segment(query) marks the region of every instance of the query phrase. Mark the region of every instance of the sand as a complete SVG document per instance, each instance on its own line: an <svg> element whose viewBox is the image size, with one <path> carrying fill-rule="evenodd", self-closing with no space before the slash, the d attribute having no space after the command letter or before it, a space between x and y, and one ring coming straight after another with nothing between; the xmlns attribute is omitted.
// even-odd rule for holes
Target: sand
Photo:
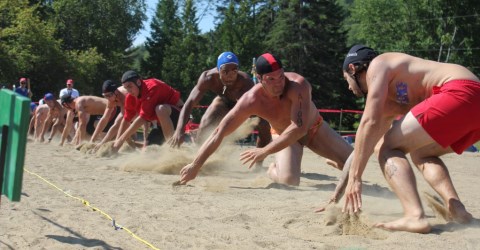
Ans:
<svg viewBox="0 0 480 250"><path fill-rule="evenodd" d="M249 170L239 162L239 154L249 147L225 144L221 151L214 155L197 178L184 186L171 186L179 179L177 171L192 159L197 149L189 144L178 150L161 147L153 147L145 152L122 153L113 157L101 157L80 151L71 146L59 147L57 142L46 144L28 142L25 169L21 202L11 202L3 196L0 207L0 249L152 249L148 244L159 249L404 249L478 249L480 245L480 223L478 219L468 226L445 221L440 214L429 207L424 192L434 195L433 191L416 171L418 185L429 222L434 226L430 234L417 234L402 232L390 232L370 227L373 223L394 220L403 215L400 204L382 176L376 160L370 159L364 175L363 212L357 217L340 213L340 204L328 208L324 213L314 213L315 209L322 205L328 200L340 173L325 163L324 159L305 149L300 187L275 186L266 176L266 168L255 171ZM465 205L475 218L480 218L480 173L477 169L480 161L480 153L466 153L462 156L450 155L443 157L448 166L456 188ZM117 227L123 226L139 238L133 237L127 230L115 229L109 216L114 219ZM273 160L269 156L264 163L264 167ZM48 180L50 184L38 177Z"/></svg>

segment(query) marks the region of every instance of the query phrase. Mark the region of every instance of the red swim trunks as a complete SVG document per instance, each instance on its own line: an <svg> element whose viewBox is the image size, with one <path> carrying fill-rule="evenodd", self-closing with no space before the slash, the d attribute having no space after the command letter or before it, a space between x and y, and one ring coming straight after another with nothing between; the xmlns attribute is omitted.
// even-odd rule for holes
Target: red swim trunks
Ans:
<svg viewBox="0 0 480 250"><path fill-rule="evenodd" d="M432 96L415 106L411 111L421 125L433 139L443 147L451 147L457 154L461 154L464 150L479 140L480 140L480 82L468 80L453 80L443 84L441 87L434 87Z"/></svg>

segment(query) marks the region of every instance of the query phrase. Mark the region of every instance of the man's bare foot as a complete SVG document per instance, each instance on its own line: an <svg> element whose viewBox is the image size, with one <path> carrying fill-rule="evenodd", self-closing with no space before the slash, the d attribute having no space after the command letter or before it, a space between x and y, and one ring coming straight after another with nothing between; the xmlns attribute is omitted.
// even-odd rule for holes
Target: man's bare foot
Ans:
<svg viewBox="0 0 480 250"><path fill-rule="evenodd" d="M472 221L473 217L470 213L466 211L465 206L458 200L454 199L450 199L448 202L448 206L447 207L450 214L452 220L456 222L464 224L468 223Z"/></svg>
<svg viewBox="0 0 480 250"><path fill-rule="evenodd" d="M386 223L378 223L374 225L376 227L388 230L397 231L404 231L416 233L428 233L431 231L431 227L428 222L425 218L414 218L404 217L398 220Z"/></svg>

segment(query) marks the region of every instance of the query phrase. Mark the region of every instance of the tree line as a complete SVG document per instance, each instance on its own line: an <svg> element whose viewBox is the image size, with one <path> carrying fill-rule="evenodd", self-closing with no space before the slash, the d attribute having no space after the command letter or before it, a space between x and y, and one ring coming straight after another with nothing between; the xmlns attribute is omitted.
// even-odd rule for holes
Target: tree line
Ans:
<svg viewBox="0 0 480 250"><path fill-rule="evenodd" d="M349 91L341 71L343 58L351 45L357 43L365 44L381 52L397 51L432 60L462 64L477 74L480 69L480 63L475 60L480 50L480 39L477 35L480 28L478 11L480 2L472 0L455 1L451 0L338 0L199 0L158 0L150 25L152 31L144 44L132 48L132 43L146 19L146 2L141 0L0 0L0 83L16 83L20 77L27 77L31 79L35 99L40 98L46 92L55 92L64 86L66 79L73 78L82 94L98 95L103 81L107 79L118 80L124 70L135 69L144 77L155 77L163 80L180 91L185 101L202 71L215 67L217 56L224 51L232 51L239 56L241 70L251 72L253 58L265 52L271 52L281 59L286 71L293 71L305 76L312 85L312 97L318 108L349 109L360 109L364 103L357 101ZM216 13L214 29L202 34L199 27L199 18L206 9L198 9L199 3L209 7ZM351 127L358 117L345 116L342 122L343 126ZM330 118L334 128L338 123L338 116Z"/></svg>

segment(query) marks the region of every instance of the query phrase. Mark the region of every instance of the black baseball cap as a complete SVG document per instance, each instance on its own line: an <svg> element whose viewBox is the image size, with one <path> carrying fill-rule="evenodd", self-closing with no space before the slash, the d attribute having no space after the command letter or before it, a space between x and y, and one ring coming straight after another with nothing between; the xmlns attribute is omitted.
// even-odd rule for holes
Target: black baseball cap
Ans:
<svg viewBox="0 0 480 250"><path fill-rule="evenodd" d="M63 105L65 103L70 103L75 99L71 96L72 95L68 93L63 95L62 95L60 99L61 99L61 104Z"/></svg>
<svg viewBox="0 0 480 250"><path fill-rule="evenodd" d="M102 88L102 93L107 93L114 92L120 85L112 80L107 80L103 83Z"/></svg>
<svg viewBox="0 0 480 250"><path fill-rule="evenodd" d="M354 45L349 51L344 61L343 66L343 70L348 70L348 65L357 63L368 62L372 61L378 54L377 52L376 52L371 48L364 45Z"/></svg>
<svg viewBox="0 0 480 250"><path fill-rule="evenodd" d="M122 84L130 81L134 82L141 77L134 71L132 70L128 70L130 71L126 71L122 76L121 80Z"/></svg>

